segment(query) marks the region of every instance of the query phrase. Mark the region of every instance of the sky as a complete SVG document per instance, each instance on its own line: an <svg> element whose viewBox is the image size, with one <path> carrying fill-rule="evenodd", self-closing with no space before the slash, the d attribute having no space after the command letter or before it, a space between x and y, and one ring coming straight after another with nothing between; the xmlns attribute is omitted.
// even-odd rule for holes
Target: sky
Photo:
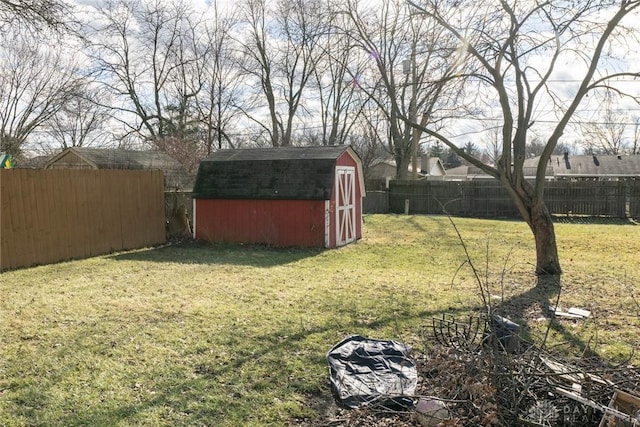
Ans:
<svg viewBox="0 0 640 427"><path fill-rule="evenodd" d="M549 86L555 94L555 102L566 103L573 98L587 70L585 63L580 57L582 51L573 56L564 53L560 59L549 81ZM603 69L610 73L621 71L635 70L640 72L640 45L637 39L628 38L629 44L622 49L619 45L613 45L605 48L605 54L613 54L600 62ZM584 140L584 136L580 134L578 123L595 122L604 125L602 114L601 97L594 97L592 93L589 97L584 98L572 120L572 125L567 128L561 142L570 145L575 142ZM534 118L535 123L529 130L543 139L551 134L558 120L551 99L543 94L539 98L536 107L538 113ZM628 115L627 125L627 136L631 136L636 118L640 117L640 108L637 102L627 97L614 96L613 100L620 112ZM481 131L487 124L476 121L468 121L461 126L458 141L471 140L476 141ZM640 79L634 79L630 77L624 77L612 83L615 88L640 98ZM640 20L637 14L625 17L623 24L627 26L627 35L640 34ZM529 65L545 70L550 58L546 56L540 56L532 61ZM494 112L496 126L501 124L499 109ZM611 59L615 55L619 59ZM530 77L536 74L528 73Z"/></svg>
<svg viewBox="0 0 640 427"><path fill-rule="evenodd" d="M585 70L583 63L577 60L569 60L559 63L549 85L560 95L571 96L575 91ZM463 121L457 124L453 139L460 145L470 141L481 145L487 136L485 130L491 127L491 122L498 126L501 121L499 109L490 115L495 119L484 122L473 120ZM535 118L536 122L532 130L543 139L552 131L557 119L552 112L552 107L547 97L546 104L542 103L538 105L539 113ZM585 100L579 109L574 121L596 121L601 120L598 106L593 97ZM611 70L621 65L640 64L639 46L631 45L619 63L611 62L610 66ZM627 99L619 98L619 105L629 116L629 124L631 124L634 116L640 116L640 109L637 104ZM621 88L640 97L640 80L631 80L627 78L615 84ZM563 140L567 143L582 139L576 129L569 127ZM98 0L75 0L76 4L85 8L99 6L104 1ZM191 5L196 9L205 8L211 4L211 0L190 0ZM632 26L640 32L640 20L627 18L626 24ZM227 4L233 7L235 3L230 0L223 0L221 4ZM548 59L540 58L541 63ZM628 131L632 131L631 125Z"/></svg>

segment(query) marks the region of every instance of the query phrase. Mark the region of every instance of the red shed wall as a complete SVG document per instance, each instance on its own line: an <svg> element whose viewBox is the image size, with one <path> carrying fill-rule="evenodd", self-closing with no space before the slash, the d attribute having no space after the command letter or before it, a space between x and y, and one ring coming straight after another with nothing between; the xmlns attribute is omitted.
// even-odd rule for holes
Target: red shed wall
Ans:
<svg viewBox="0 0 640 427"><path fill-rule="evenodd" d="M240 243L263 243L281 247L299 246L304 247L325 247L325 241L325 200L233 200L211 199L196 199L195 204L195 238L210 241Z"/></svg>

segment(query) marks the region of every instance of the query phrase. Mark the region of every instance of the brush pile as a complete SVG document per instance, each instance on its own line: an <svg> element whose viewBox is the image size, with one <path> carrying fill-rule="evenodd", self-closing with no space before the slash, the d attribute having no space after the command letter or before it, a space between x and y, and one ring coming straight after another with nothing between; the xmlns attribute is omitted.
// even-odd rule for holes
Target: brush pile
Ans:
<svg viewBox="0 0 640 427"><path fill-rule="evenodd" d="M505 348L503 340L488 340L477 345L434 345L422 353L414 352L411 356L418 370L418 382L413 396L414 406L410 408L393 409L377 406L368 406L356 409L338 409L321 425L362 427L383 426L544 426L601 427L640 426L640 369L627 364L615 366L606 365L599 359L592 357L571 358L551 354L524 342L518 342L517 347ZM425 413L419 412L421 407L435 402L439 403L444 410Z"/></svg>

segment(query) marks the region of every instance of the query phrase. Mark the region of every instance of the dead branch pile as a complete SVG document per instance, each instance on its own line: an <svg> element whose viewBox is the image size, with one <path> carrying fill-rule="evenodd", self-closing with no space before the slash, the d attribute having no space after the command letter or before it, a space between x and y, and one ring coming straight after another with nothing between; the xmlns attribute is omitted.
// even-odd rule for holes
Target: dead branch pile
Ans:
<svg viewBox="0 0 640 427"><path fill-rule="evenodd" d="M640 369L629 365L607 366L598 358L581 358L571 359L550 354L534 347L520 348L511 354L489 345L472 348L437 345L422 353L413 355L418 367L419 379L415 399L422 397L444 401L449 413L448 419L428 425L451 426L585 426L599 426L603 417L609 415L603 426L631 426L640 415L640 407L632 404L608 411L614 393L629 393L636 396L640 395ZM400 412L373 408L340 411L322 425L363 427L376 426L421 426L415 411ZM620 413L629 414L627 420ZM614 418L611 414L618 414L620 418Z"/></svg>

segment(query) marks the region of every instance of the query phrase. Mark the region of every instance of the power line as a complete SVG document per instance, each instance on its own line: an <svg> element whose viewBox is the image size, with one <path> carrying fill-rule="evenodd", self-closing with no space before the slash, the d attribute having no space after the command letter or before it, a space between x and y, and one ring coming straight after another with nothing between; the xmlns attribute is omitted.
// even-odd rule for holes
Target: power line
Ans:
<svg viewBox="0 0 640 427"><path fill-rule="evenodd" d="M580 125L590 124L597 125L601 125L605 126L610 125L616 125L633 126L640 125L640 122L614 122L600 121L574 120L570 120L569 124ZM485 121L500 122L504 120L502 118L490 117L485 118L475 117L461 117L459 118L454 118L450 119L456 121L463 120L474 121L478 121L482 122ZM559 120L537 119L532 122L537 123L543 123L554 124L559 122Z"/></svg>

